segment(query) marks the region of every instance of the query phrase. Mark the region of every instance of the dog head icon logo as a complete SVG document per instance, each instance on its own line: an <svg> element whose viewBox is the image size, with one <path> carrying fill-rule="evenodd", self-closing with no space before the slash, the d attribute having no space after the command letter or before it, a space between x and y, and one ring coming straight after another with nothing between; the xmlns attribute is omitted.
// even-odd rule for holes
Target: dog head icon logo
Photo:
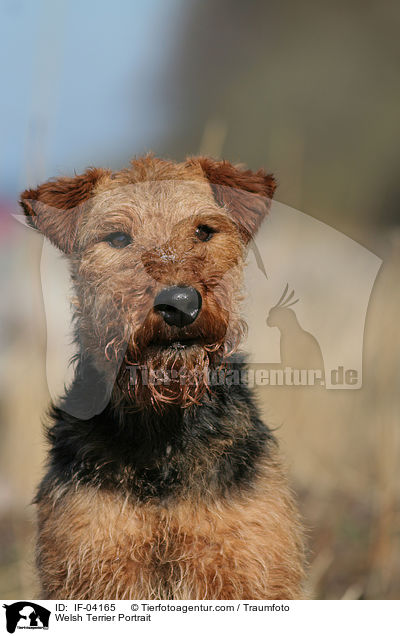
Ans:
<svg viewBox="0 0 400 636"><path fill-rule="evenodd" d="M20 601L9 605L5 604L3 606L6 611L6 626L8 633L13 634L17 628L22 628L27 629L31 628L40 629L48 629L49 619L51 612L47 609L35 603L28 601Z"/></svg>

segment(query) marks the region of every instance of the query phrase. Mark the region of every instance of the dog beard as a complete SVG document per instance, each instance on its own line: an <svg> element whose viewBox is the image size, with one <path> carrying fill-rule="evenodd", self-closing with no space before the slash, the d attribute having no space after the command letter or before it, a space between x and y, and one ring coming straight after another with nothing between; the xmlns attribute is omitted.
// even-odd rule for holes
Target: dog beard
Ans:
<svg viewBox="0 0 400 636"><path fill-rule="evenodd" d="M241 340L246 332L246 324L241 318L230 322L226 311L222 318L206 321L203 314L202 321L196 322L196 330L177 331L166 327L155 314L150 314L139 330L130 336L116 381L113 402L128 402L133 409L152 407L159 410L173 404L185 407L199 403L205 394L210 391L210 372L221 369L225 366L225 362L237 349Z"/></svg>
<svg viewBox="0 0 400 636"><path fill-rule="evenodd" d="M184 408L194 404L198 404L206 392L210 390L209 383L209 370L223 365L223 344L209 345L198 345L184 346L174 343L161 348L150 347L140 356L131 356L132 352L128 351L118 376L117 381L120 397L129 398L130 403L138 408L149 406L160 409L169 404L175 404Z"/></svg>

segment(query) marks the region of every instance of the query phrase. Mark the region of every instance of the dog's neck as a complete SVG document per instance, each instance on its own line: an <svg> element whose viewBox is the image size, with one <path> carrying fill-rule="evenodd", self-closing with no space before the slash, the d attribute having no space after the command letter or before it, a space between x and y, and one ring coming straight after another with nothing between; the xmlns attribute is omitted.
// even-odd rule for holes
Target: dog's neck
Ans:
<svg viewBox="0 0 400 636"><path fill-rule="evenodd" d="M89 365L84 369L79 367L76 379L60 406L52 409L53 426L49 430L52 464L48 479L53 479L60 483L70 480L103 488L121 489L143 500L155 498L161 500L190 493L194 496L225 495L233 489L248 488L257 469L257 459L264 454L272 438L268 428L260 421L250 390L243 384L219 384L203 395L200 403L185 408L172 404L159 409L152 406L138 408L128 399L119 402L118 407L110 402L109 393L100 375ZM232 364L243 367L243 363L237 362Z"/></svg>

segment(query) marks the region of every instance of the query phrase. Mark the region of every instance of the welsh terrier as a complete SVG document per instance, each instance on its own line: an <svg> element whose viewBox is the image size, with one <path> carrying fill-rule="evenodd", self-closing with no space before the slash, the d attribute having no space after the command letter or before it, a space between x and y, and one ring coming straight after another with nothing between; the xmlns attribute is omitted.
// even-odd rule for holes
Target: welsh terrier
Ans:
<svg viewBox="0 0 400 636"><path fill-rule="evenodd" d="M228 374L245 366L237 349L246 327L240 316L242 275L246 248L269 209L276 184L272 175L201 157L177 163L148 156L133 160L129 168L118 172L91 168L81 175L50 181L23 193L20 201L30 224L67 255L73 280L76 334L79 347L74 380L63 399L50 410L48 469L35 498L38 509L37 562L43 599L292 599L302 597L304 573L303 529L281 465L275 438L259 416L252 393L245 382L212 381L216 372Z"/></svg>

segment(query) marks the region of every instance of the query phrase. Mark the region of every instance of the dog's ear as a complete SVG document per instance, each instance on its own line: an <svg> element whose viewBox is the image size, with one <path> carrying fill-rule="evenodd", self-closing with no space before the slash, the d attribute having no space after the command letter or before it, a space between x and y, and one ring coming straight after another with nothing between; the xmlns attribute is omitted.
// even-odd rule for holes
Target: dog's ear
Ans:
<svg viewBox="0 0 400 636"><path fill-rule="evenodd" d="M66 253L71 253L74 248L80 218L85 202L89 200L97 183L110 172L102 169L90 168L84 174L73 177L63 177L51 180L33 189L26 190L21 194L20 203L22 207L30 225L44 234L53 244Z"/></svg>
<svg viewBox="0 0 400 636"><path fill-rule="evenodd" d="M268 174L262 169L255 172L235 166L228 161L218 161L204 157L189 159L191 165L199 163L204 175L211 184L216 201L227 208L238 226L242 236L246 243L255 235L263 219L269 211L276 186L276 182L273 174Z"/></svg>

